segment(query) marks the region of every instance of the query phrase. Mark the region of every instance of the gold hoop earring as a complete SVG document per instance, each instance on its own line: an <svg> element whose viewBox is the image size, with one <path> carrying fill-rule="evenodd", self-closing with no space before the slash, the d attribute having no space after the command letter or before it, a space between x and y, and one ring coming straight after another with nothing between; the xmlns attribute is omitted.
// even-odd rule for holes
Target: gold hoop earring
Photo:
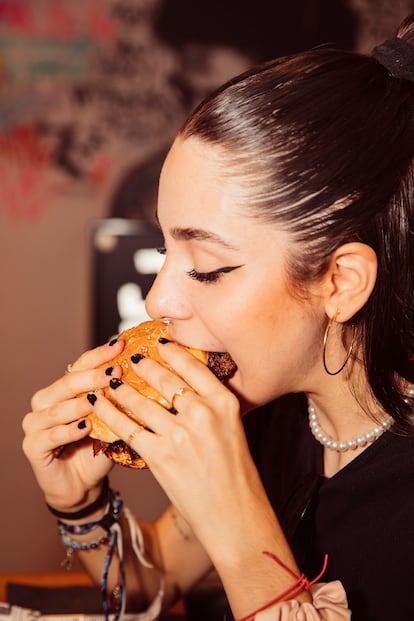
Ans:
<svg viewBox="0 0 414 621"><path fill-rule="evenodd" d="M345 360L338 370L333 372L328 369L326 362L326 347L330 330L338 315L340 311L337 311L334 316L330 318L325 330L323 340L323 346L322 355L323 365L326 373L332 376L339 374L343 370L347 363L352 353L354 344L355 334L355 324L352 328L352 338L351 343L346 354Z"/></svg>

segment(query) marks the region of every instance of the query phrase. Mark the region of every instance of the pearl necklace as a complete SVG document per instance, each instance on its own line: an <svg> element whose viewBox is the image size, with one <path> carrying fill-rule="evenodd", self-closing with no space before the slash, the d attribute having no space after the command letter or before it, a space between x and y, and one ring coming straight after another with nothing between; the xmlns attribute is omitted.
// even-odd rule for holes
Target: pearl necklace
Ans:
<svg viewBox="0 0 414 621"><path fill-rule="evenodd" d="M371 431L346 441L335 440L321 428L313 406L309 405L308 407L309 421L310 429L315 438L326 448L339 452L344 452L365 446L377 440L385 431L389 429L393 422L392 417L388 415L382 422L377 424Z"/></svg>

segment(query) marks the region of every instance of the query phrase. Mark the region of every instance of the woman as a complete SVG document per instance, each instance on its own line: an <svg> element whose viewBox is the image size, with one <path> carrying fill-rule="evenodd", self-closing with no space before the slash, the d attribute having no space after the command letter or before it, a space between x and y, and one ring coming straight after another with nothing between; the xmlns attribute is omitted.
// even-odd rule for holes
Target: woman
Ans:
<svg viewBox="0 0 414 621"><path fill-rule="evenodd" d="M376 48L371 56L322 48L262 65L229 82L202 103L184 125L167 156L160 179L158 218L165 237L166 260L146 301L150 316L168 322L171 339L158 347L171 372L149 359L133 360L134 370L175 405L176 417L120 381L120 368L97 369L123 349L120 340L81 355L66 375L33 396L33 411L24 419L24 449L51 510L58 516L63 542L78 553L87 570L101 582L107 613L111 604L106 595L117 585L127 592L130 610L150 609L143 618L152 619L180 593L184 593L212 567L217 569L235 619L344 619L363 620L409 619L414 607L412 584L414 485L413 435L414 269L414 16L408 17L395 38ZM105 456L92 457L88 437L91 403L97 416L144 458L171 500L171 506L155 524L141 524L141 530L104 482L111 466ZM225 386L179 345L229 352L239 368ZM100 391L109 381L114 398L138 417L139 425L116 409ZM116 561L110 562L116 536L125 536ZM56 458L56 447L72 443L61 459ZM88 398L75 397L89 390Z"/></svg>

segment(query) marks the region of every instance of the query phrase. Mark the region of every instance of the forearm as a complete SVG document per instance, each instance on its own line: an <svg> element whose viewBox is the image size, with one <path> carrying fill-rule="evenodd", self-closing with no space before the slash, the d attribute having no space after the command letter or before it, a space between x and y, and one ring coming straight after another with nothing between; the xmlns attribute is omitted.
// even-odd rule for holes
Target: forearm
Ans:
<svg viewBox="0 0 414 621"><path fill-rule="evenodd" d="M228 599L236 619L243 617L252 611L258 609L267 603L285 595L281 601L294 598L301 602L311 601L310 593L294 588L301 573L283 536L274 529L269 528L268 532L257 533L251 542L240 540L238 548L234 548L232 558L220 557L215 564L227 594ZM278 564L272 557L264 552L272 553L283 564Z"/></svg>
<svg viewBox="0 0 414 621"><path fill-rule="evenodd" d="M240 486L237 495L237 503L233 502L226 508L226 498L222 502L222 507L215 520L211 515L209 521L204 521L197 534L205 546L219 574L236 619L241 618L287 591L288 598L293 597L300 601L311 601L311 597L307 591L289 591L296 582L301 573L275 514L258 479L254 481L250 472L250 486ZM283 566L279 564L263 552L269 552L282 562ZM233 486L233 492L237 486L236 480Z"/></svg>

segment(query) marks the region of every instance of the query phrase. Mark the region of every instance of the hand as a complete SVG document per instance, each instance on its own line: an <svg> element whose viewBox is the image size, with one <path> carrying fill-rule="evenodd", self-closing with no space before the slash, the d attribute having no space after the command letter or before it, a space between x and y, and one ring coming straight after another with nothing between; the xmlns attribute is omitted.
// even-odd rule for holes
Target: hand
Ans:
<svg viewBox="0 0 414 621"><path fill-rule="evenodd" d="M108 386L109 377L105 373L106 363L122 351L124 343L120 341L112 345L107 344L85 353L72 365L71 371L46 388L38 391L32 398L32 411L25 416L22 424L25 435L23 443L23 451L30 462L38 482L46 497L46 501L55 508L65 511L76 510L91 501L98 493L95 488L100 487L102 478L107 474L111 467L111 462L102 455L94 457L90 439L87 437L90 431L90 421L86 418L92 407L86 397L79 395ZM113 376L120 376L120 368L114 367Z"/></svg>
<svg viewBox="0 0 414 621"><path fill-rule="evenodd" d="M112 382L111 398L128 411L136 420L124 414L99 391L93 410L100 419L144 458L156 478L194 534L218 572L232 608L238 617L273 597L276 588L281 593L292 585L292 578L290 574L270 561L262 552L269 549L295 573L299 573L293 556L268 499L250 454L242 425L238 399L203 364L182 348L173 343L160 345L160 355L169 364L169 369L146 357L133 367L135 372L152 386L170 403L178 387L188 388L174 399L175 415L123 382ZM168 549L169 533L163 543L163 549Z"/></svg>
<svg viewBox="0 0 414 621"><path fill-rule="evenodd" d="M148 357L132 367L136 373L154 387L169 403L178 387L184 387L188 389L174 400L176 415L169 412L154 401L142 396L125 383L112 390L112 398L132 413L142 427L121 412L100 393L94 407L95 414L145 459L151 470L173 503L201 541L210 539L213 532L216 542L221 534L222 542L231 536L232 525L240 518L240 503L249 502L253 482L256 501L262 488L256 470L249 453L241 420L238 400L204 365L175 343L159 345L161 355L173 370L169 370ZM227 515L229 520L223 520L223 515Z"/></svg>

